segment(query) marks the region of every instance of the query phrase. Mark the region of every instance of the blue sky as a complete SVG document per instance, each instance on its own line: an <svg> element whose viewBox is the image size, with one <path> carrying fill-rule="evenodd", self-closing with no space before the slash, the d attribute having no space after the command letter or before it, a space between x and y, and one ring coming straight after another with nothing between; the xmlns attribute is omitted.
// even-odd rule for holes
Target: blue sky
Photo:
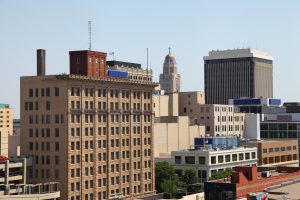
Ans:
<svg viewBox="0 0 300 200"><path fill-rule="evenodd" d="M148 1L136 0L102 1L98 0L92 1L67 0L63 1L29 0L24 1L8 0L0 0L0 67L1 71L0 84L0 102L10 103L14 110L14 117L19 117L19 76L36 75L36 49L43 48L47 50L47 74L57 74L69 71L68 51L86 49L88 48L88 21L92 20L92 50L109 52L114 50L117 60L141 63L144 67L146 63L146 50L148 46L151 65L154 72L154 79L158 81L158 77L162 70L162 64L170 46L178 64L178 70L182 78L182 91L203 91L204 86L203 67L203 56L207 55L209 50L250 47L265 51L274 57L274 96L287 101L300 101L300 95L297 90L300 85L298 79L300 72L298 59L300 43L300 1L280 1L262 0L242 1L238 0L212 1L188 0L184 1L168 0L154 0Z"/></svg>

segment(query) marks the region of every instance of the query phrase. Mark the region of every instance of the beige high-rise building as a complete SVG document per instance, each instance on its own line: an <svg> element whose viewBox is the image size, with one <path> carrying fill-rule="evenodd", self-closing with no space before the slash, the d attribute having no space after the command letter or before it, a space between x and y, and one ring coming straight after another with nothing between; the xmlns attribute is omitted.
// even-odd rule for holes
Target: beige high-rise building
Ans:
<svg viewBox="0 0 300 200"><path fill-rule="evenodd" d="M8 136L12 134L13 132L13 117L12 110L9 105L10 104L0 104L0 156L8 156Z"/></svg>
<svg viewBox="0 0 300 200"><path fill-rule="evenodd" d="M7 131L8 134L12 134L13 132L13 115L12 108L10 108L9 104L0 104L0 129Z"/></svg>
<svg viewBox="0 0 300 200"><path fill-rule="evenodd" d="M94 77L78 75L47 75L41 74L37 76L21 77L21 154L33 156L33 164L29 171L29 182L36 183L53 181L61 183L61 199L75 200L120 198L129 199L153 194L155 190L153 148L153 107L152 92L157 84L150 81L132 81L126 78ZM89 58L89 65L94 66L90 63L97 62L97 58ZM80 59L77 59L76 65L80 66Z"/></svg>
<svg viewBox="0 0 300 200"><path fill-rule="evenodd" d="M200 106L200 112L198 118L198 123L206 126L206 134L208 134L212 136L237 136L242 137L244 132L245 118L245 113L240 113L235 111L234 106L230 105L214 104L206 104Z"/></svg>
<svg viewBox="0 0 300 200"><path fill-rule="evenodd" d="M161 90L159 95L154 95L153 100L154 98L155 123L154 124L154 155L156 161L170 161L171 157L171 151L175 151L187 149L191 148L194 144L194 137L201 137L205 136L205 126L195 123L194 117L186 116L180 116L178 112L180 98L179 97L181 93L174 93L164 94Z"/></svg>

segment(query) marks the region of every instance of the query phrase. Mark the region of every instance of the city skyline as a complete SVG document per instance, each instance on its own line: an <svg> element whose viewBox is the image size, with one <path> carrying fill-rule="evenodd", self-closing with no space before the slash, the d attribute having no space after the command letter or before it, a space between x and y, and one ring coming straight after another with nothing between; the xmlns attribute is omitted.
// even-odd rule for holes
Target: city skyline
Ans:
<svg viewBox="0 0 300 200"><path fill-rule="evenodd" d="M0 102L10 104L14 111L14 118L19 118L19 92L20 76L35 75L36 57L36 49L41 48L46 49L47 58L46 63L47 69L46 74L52 74L69 73L69 61L68 52L72 50L81 50L88 49L88 20L92 21L92 51L115 52L116 60L139 63L146 68L146 48L149 48L149 60L154 71L154 81L158 82L158 77L163 69L163 61L168 52L169 46L176 59L179 73L182 80L182 91L204 91L204 71L203 56L207 56L210 50L221 50L248 47L255 48L266 52L274 58L274 98L281 98L285 101L300 101L299 95L291 90L297 86L297 71L293 61L297 54L297 48L300 43L298 36L300 32L300 28L295 25L300 16L297 12L300 2L290 2L286 4L275 2L270 3L257 1L239 3L234 1L220 2L202 2L192 1L188 4L171 1L141 2L137 1L123 2L102 2L90 1L86 4L71 1L59 2L38 2L30 1L22 2L1 0L0 5L0 19L1 29L0 36L1 44L0 49L1 53L0 65L3 72L0 81L0 89L8 92L1 96ZM113 59L110 55L108 60Z"/></svg>

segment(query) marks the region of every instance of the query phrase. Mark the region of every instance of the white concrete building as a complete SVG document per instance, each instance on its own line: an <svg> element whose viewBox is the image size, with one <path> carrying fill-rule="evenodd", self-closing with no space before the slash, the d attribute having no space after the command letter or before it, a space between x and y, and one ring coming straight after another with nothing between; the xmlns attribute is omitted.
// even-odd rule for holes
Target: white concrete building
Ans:
<svg viewBox="0 0 300 200"><path fill-rule="evenodd" d="M192 149L179 151L173 151L171 154L171 163L174 165L177 176L183 176L184 170L189 169L195 169L198 175L199 182L203 182L208 180L210 176L214 173L225 170L227 168L232 168L238 166L252 166L257 165L257 147L240 147L233 149L227 149L223 150L217 149L212 149L210 145L196 150Z"/></svg>

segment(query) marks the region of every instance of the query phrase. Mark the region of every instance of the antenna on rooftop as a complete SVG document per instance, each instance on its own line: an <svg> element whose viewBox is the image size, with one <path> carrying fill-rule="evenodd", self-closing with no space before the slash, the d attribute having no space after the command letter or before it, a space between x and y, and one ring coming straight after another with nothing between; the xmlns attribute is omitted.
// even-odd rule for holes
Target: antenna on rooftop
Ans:
<svg viewBox="0 0 300 200"><path fill-rule="evenodd" d="M147 47L147 49L147 70L148 68L148 53L149 51Z"/></svg>
<svg viewBox="0 0 300 200"><path fill-rule="evenodd" d="M88 21L88 25L89 39L89 50L91 50L91 44L92 46L91 41L91 21Z"/></svg>
<svg viewBox="0 0 300 200"><path fill-rule="evenodd" d="M148 78L148 53L149 51L147 47L147 49L147 80Z"/></svg>

